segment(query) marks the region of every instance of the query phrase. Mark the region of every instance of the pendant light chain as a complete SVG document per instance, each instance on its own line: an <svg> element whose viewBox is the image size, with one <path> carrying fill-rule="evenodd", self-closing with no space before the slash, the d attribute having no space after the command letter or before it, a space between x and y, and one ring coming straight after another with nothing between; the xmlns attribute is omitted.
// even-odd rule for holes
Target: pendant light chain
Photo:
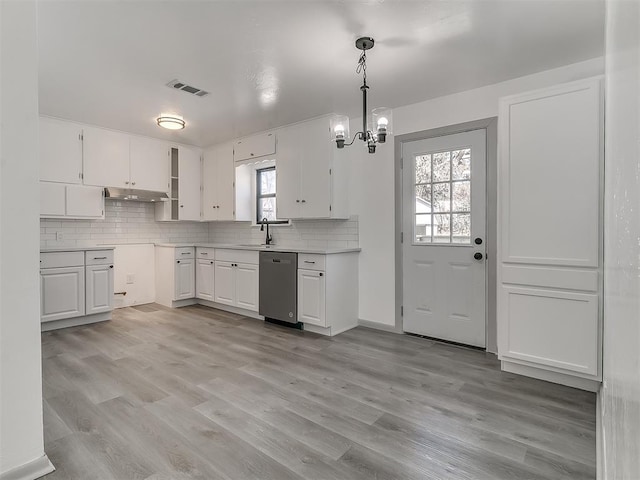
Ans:
<svg viewBox="0 0 640 480"><path fill-rule="evenodd" d="M362 73L363 75L363 81L366 86L366 51L363 51L359 59L358 64L356 68L356 73L358 74Z"/></svg>

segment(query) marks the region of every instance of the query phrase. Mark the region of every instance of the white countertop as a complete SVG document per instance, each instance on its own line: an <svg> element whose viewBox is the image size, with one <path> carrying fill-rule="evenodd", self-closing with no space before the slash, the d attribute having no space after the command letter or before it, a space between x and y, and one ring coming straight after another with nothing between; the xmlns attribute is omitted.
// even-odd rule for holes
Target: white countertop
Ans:
<svg viewBox="0 0 640 480"><path fill-rule="evenodd" d="M88 251L113 250L114 250L115 246L89 246L87 247L59 247L41 248L39 253L62 252Z"/></svg>
<svg viewBox="0 0 640 480"><path fill-rule="evenodd" d="M245 245L231 244L197 243L157 243L156 246L176 248L185 247L201 247L206 248L229 249L245 250L264 251L287 252L315 254L338 254L345 253L360 252L361 248L325 248L288 247L277 245L253 245L247 244Z"/></svg>

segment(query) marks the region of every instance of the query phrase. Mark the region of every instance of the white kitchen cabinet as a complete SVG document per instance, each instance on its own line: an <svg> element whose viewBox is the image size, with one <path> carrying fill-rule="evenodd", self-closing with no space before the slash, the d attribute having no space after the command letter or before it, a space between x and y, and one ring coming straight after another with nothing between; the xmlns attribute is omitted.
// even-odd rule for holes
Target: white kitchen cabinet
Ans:
<svg viewBox="0 0 640 480"><path fill-rule="evenodd" d="M87 315L113 311L114 279L113 265L104 264L102 265L88 265L85 267L86 283L86 313Z"/></svg>
<svg viewBox="0 0 640 480"><path fill-rule="evenodd" d="M67 267L41 269L40 275L41 281L41 322L46 322L77 317L85 315L85 266L73 266Z"/></svg>
<svg viewBox="0 0 640 480"><path fill-rule="evenodd" d="M215 261L215 272L214 276L215 284L215 302L232 306L236 306L236 291L235 268L235 264L231 262L221 261Z"/></svg>
<svg viewBox="0 0 640 480"><path fill-rule="evenodd" d="M156 221L174 221L178 220L189 221L200 221L201 217L201 150L179 146L170 148L170 181L171 185L169 201L156 203Z"/></svg>
<svg viewBox="0 0 640 480"><path fill-rule="evenodd" d="M204 300L215 301L214 293L215 269L215 263L213 259L203 258L198 258L196 266L196 297Z"/></svg>
<svg viewBox="0 0 640 480"><path fill-rule="evenodd" d="M202 171L202 221L208 221L235 220L234 206L235 194L234 183L235 179L233 155L233 143L227 143L210 149L204 152Z"/></svg>
<svg viewBox="0 0 640 480"><path fill-rule="evenodd" d="M109 187L130 188L130 160L129 150L130 146L129 135L119 132L93 127L84 127L83 136L84 184L103 187Z"/></svg>
<svg viewBox="0 0 640 480"><path fill-rule="evenodd" d="M175 300L180 300L194 298L195 296L195 261L192 257L191 259L180 259L176 260L175 273Z"/></svg>
<svg viewBox="0 0 640 480"><path fill-rule="evenodd" d="M39 124L39 144L40 180L50 182L56 182L70 184L78 184L82 183L83 161L83 146L82 139L83 127L78 124L59 120L47 117L40 117Z"/></svg>
<svg viewBox="0 0 640 480"><path fill-rule="evenodd" d="M358 252L346 252L344 253L327 255L313 254L298 254L298 271L297 275L298 291L297 303L298 321L304 323L305 330L328 335L334 335L355 327L358 323Z"/></svg>
<svg viewBox="0 0 640 480"><path fill-rule="evenodd" d="M59 183L45 182L40 182L40 206L41 204L40 216L44 218L62 218L83 219L104 218L104 189L99 187L94 187L79 185L67 185Z"/></svg>
<svg viewBox="0 0 640 480"><path fill-rule="evenodd" d="M500 116L498 297L498 353L504 370L591 390L597 389L601 378L602 200L603 142L602 88L600 79L590 79L500 99Z"/></svg>
<svg viewBox="0 0 640 480"><path fill-rule="evenodd" d="M283 128L278 133L278 151L276 158L278 216L282 218L304 219L319 218L348 218L348 193L347 189L348 173L347 163L343 157L344 152L338 150L330 140L329 119L320 118Z"/></svg>
<svg viewBox="0 0 640 480"><path fill-rule="evenodd" d="M160 140L144 137L130 136L130 181L131 188L151 191L168 192L170 187L169 182L169 143Z"/></svg>
<svg viewBox="0 0 640 480"><path fill-rule="evenodd" d="M275 154L276 150L276 135L272 132L266 132L236 140L234 143L234 161L241 161Z"/></svg>
<svg viewBox="0 0 640 480"><path fill-rule="evenodd" d="M196 274L195 247L180 247L155 245L156 287L156 302L169 307L175 307L193 303L196 296Z"/></svg>
<svg viewBox="0 0 640 480"><path fill-rule="evenodd" d="M298 321L305 323L326 327L326 319L325 306L326 299L325 282L326 278L324 272L302 269L298 269Z"/></svg>
<svg viewBox="0 0 640 480"><path fill-rule="evenodd" d="M259 266L250 264L239 263L235 265L236 281L236 306L251 311L258 311L259 287Z"/></svg>

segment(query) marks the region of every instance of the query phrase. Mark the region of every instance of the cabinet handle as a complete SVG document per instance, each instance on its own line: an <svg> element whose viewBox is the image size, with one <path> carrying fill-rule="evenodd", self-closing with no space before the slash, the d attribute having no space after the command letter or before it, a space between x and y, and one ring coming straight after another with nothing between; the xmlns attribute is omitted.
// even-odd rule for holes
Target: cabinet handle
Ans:
<svg viewBox="0 0 640 480"><path fill-rule="evenodd" d="M180 205L180 208L183 208L184 206L185 205Z"/></svg>
<svg viewBox="0 0 640 480"><path fill-rule="evenodd" d="M132 182L132 185L136 185L136 182Z"/></svg>
<svg viewBox="0 0 640 480"><path fill-rule="evenodd" d="M212 261L209 263L213 265L215 263Z"/></svg>
<svg viewBox="0 0 640 480"><path fill-rule="evenodd" d="M304 200L301 200L302 203L306 203L306 200L302 199Z"/></svg>
<svg viewBox="0 0 640 480"><path fill-rule="evenodd" d="M190 255L190 252L182 252L181 255Z"/></svg>
<svg viewBox="0 0 640 480"><path fill-rule="evenodd" d="M178 265L180 262L180 260L177 260Z"/></svg>
<svg viewBox="0 0 640 480"><path fill-rule="evenodd" d="M297 198L296 203L300 203L300 199L299 201Z"/></svg>
<svg viewBox="0 0 640 480"><path fill-rule="evenodd" d="M92 259L96 260L100 260L107 259L106 255L105 257L95 257Z"/></svg>
<svg viewBox="0 0 640 480"><path fill-rule="evenodd" d="M304 263L310 264L314 264L317 262L313 261L306 261L305 259Z"/></svg>
<svg viewBox="0 0 640 480"><path fill-rule="evenodd" d="M110 265L109 268L111 268L111 269L115 267L112 265Z"/></svg>
<svg viewBox="0 0 640 480"><path fill-rule="evenodd" d="M208 253L206 252L200 252L202 256L203 255L208 255Z"/></svg>
<svg viewBox="0 0 640 480"><path fill-rule="evenodd" d="M322 271L321 273L320 271L319 276L322 277L323 275Z"/></svg>

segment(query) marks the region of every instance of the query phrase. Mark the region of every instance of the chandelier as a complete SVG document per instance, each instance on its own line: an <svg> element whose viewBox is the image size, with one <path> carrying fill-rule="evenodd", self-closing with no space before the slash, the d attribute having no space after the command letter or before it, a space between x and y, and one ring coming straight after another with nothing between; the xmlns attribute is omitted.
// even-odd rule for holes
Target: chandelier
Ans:
<svg viewBox="0 0 640 480"><path fill-rule="evenodd" d="M374 47L374 39L370 37L361 37L356 40L355 44L356 48L362 51L357 65L356 74L363 74L363 83L360 89L362 93L362 131L356 133L350 143L346 143L350 140L349 129L349 117L342 115L336 115L331 118L331 125L332 139L336 142L337 148L342 149L345 145L351 146L357 138L366 143L370 154L375 153L377 144L386 142L387 135L391 134L392 110L388 108L376 108L371 111L371 119L368 118L367 107L367 91L370 87L367 85L366 62L366 51ZM373 131L368 128L369 122L371 124Z"/></svg>

